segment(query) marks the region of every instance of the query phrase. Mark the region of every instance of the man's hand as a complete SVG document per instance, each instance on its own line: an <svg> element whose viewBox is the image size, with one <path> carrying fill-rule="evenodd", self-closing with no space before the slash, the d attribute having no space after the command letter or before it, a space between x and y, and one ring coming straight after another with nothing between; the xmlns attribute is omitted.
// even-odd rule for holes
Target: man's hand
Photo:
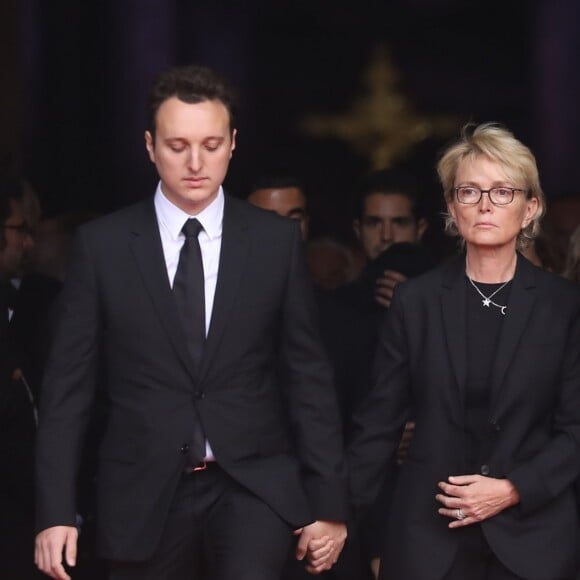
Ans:
<svg viewBox="0 0 580 580"><path fill-rule="evenodd" d="M73 567L76 563L78 531L76 527L70 526L53 526L42 531L36 536L35 545L35 564L40 570L52 578L59 580L70 580L71 577L68 575L63 566L63 550L67 566Z"/></svg>
<svg viewBox="0 0 580 580"><path fill-rule="evenodd" d="M296 553L297 560L302 560L307 556L308 563L305 569L312 574L319 574L324 571L330 569L336 562L343 548L347 535L346 523L337 521L315 521L315 522L294 532L295 534L300 536L297 546Z"/></svg>
<svg viewBox="0 0 580 580"><path fill-rule="evenodd" d="M380 567L380 558L376 557L376 558L371 559L370 564L371 571L374 579L377 580L378 578L379 571Z"/></svg>
<svg viewBox="0 0 580 580"><path fill-rule="evenodd" d="M382 276L376 280L376 285L375 298L378 304L386 308L390 307L393 295L394 288L398 283L406 281L407 277L400 273L392 270L385 270Z"/></svg>
<svg viewBox="0 0 580 580"><path fill-rule="evenodd" d="M492 517L507 508L519 503L519 493L513 484L508 479L499 479L477 475L465 475L461 476L450 476L447 482L438 482L443 494L437 494L436 499L445 507L439 508L438 513L453 519L448 527L455 528L483 521ZM458 515L464 516L459 520Z"/></svg>

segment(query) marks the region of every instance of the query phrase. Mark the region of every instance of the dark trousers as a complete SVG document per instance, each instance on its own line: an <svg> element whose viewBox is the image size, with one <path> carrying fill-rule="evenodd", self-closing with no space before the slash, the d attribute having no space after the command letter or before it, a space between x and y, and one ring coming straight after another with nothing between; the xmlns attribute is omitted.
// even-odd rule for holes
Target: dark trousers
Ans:
<svg viewBox="0 0 580 580"><path fill-rule="evenodd" d="M293 539L291 528L261 500L247 491L214 463L207 470L185 475L178 487L159 546L150 560L140 563L112 562L110 580L279 580Z"/></svg>

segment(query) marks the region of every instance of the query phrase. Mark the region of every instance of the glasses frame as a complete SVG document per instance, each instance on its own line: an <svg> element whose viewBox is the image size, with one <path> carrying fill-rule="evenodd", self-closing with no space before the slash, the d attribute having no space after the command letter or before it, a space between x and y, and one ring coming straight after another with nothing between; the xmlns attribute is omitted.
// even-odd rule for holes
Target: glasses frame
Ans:
<svg viewBox="0 0 580 580"><path fill-rule="evenodd" d="M512 203L514 199L516 191L521 191L527 194L530 193L526 190L521 188L514 188L505 186L489 188L490 189L481 189L477 187L473 186L458 186L454 187L455 197L460 204L467 205L476 205L480 202L482 198L484 193L488 193L488 198L491 203L496 206L503 206L508 205ZM510 200L505 203L499 203L495 202L492 198L491 191L500 189L510 190L512 194ZM477 200L478 201L470 202L461 201L459 197L459 190L467 188L479 191L479 196Z"/></svg>

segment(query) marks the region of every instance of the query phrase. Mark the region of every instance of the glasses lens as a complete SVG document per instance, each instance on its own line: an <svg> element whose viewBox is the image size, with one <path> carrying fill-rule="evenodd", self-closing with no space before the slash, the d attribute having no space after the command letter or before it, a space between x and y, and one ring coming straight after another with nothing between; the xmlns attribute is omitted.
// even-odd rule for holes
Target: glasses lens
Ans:
<svg viewBox="0 0 580 580"><path fill-rule="evenodd" d="M481 192L478 188L472 187L458 187L457 190L457 195L459 202L466 204L474 204L478 203L481 197Z"/></svg>
<svg viewBox="0 0 580 580"><path fill-rule="evenodd" d="M514 192L511 188L492 188L489 193L492 202L497 205L505 205L513 202Z"/></svg>

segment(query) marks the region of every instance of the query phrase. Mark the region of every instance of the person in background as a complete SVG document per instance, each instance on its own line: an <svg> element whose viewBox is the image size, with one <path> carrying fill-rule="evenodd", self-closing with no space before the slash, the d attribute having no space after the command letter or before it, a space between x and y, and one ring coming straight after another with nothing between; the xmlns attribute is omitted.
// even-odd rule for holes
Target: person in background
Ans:
<svg viewBox="0 0 580 580"><path fill-rule="evenodd" d="M165 70L154 83L148 101L149 125L145 134L146 150L160 177L154 196L78 228L61 297L57 329L42 391L37 442L37 529L35 561L40 570L54 578L68 580L76 559L77 533L74 486L97 379L102 377L108 400L108 415L98 458L97 505L99 552L110 564L110 580L171 580L217 578L221 580L277 580L295 541L296 558L308 560L307 570L315 574L333 567L346 539L347 498L339 415L333 391L330 367L319 336L314 295L302 254L302 240L299 225L224 194L222 184L236 145L234 96L227 82L209 68L191 65Z"/></svg>
<svg viewBox="0 0 580 580"><path fill-rule="evenodd" d="M360 273L352 248L330 235L312 238L306 242L306 258L309 270L316 288L326 292L332 291L352 281Z"/></svg>
<svg viewBox="0 0 580 580"><path fill-rule="evenodd" d="M290 219L294 219L300 223L307 263L314 287L320 321L321 335L325 349L333 368L334 384L344 427L345 405L344 394L350 392L358 379L358 366L352 362L359 361L365 345L363 341L357 340L361 333L357 331L361 321L353 310L336 301L329 290L345 282L348 263L348 250L337 242L331 245L330 240L308 240L309 215L306 190L303 184L297 177L279 174L269 174L258 177L251 188L247 200L252 205ZM322 577L337 580L351 580L359 577L360 563L357 559L357 552L352 549L353 537L351 536L336 566L331 570L322 573ZM299 580L310 576L302 562L296 562L294 558L290 558L283 573L283 580ZM321 245L325 251L320 253Z"/></svg>
<svg viewBox="0 0 580 580"><path fill-rule="evenodd" d="M291 175L274 173L261 175L254 181L246 200L253 205L299 222L304 243L307 263L314 284L316 288L324 291L331 290L352 279L352 256L349 248L330 237L310 239L309 234L310 217L308 207L308 198L305 186L299 178Z"/></svg>
<svg viewBox="0 0 580 580"><path fill-rule="evenodd" d="M296 220L299 224L303 240L308 240L309 216L307 205L307 197L304 185L300 179L290 175L273 174L269 175L263 175L256 179L251 187L247 200L250 204L276 213L281 216Z"/></svg>
<svg viewBox="0 0 580 580"><path fill-rule="evenodd" d="M380 579L409 578L416 580L569 580L575 578L578 556L578 518L573 486L580 470L580 296L576 285L531 264L517 251L537 235L545 204L534 156L511 132L498 124L466 125L459 140L446 148L437 166L448 210L447 228L461 238L464 250L459 257L397 287L383 324L375 362L373 388L355 417L355 431L348 455L354 509L359 513L372 504L400 438L408 408L412 405L416 418L416 427L405 462L401 466L389 511L383 515L389 522L378 575Z"/></svg>
<svg viewBox="0 0 580 580"><path fill-rule="evenodd" d="M549 232L551 251L555 265L554 271L560 274L564 270L566 262L566 257L569 246L571 236L574 231L580 224L580 197L577 191L573 190L565 193L561 193L550 198L546 211L544 222L544 229Z"/></svg>
<svg viewBox="0 0 580 580"><path fill-rule="evenodd" d="M38 395L51 331L52 306L60 289L59 281L35 273L30 267L35 243L33 214L27 210L26 197L21 179L6 171L0 174L0 418L0 460L5 467L0 483L0 505L2 537L11 539L2 543L1 551L5 563L4 570L8 577L28 579L40 576L34 569L30 558L34 542L34 444L36 433Z"/></svg>
<svg viewBox="0 0 580 580"><path fill-rule="evenodd" d="M567 279L580 284L580 226L578 226L571 235L567 253L565 267L562 275Z"/></svg>
<svg viewBox="0 0 580 580"><path fill-rule="evenodd" d="M356 279L336 289L335 298L358 314L359 324L351 330L358 333L357 342L365 346L358 351L355 370L356 380L344 385L340 396L346 442L352 437L352 421L354 414L370 388L372 363L378 339L380 321L391 301L394 289L398 284L422 273L434 266L434 262L420 242L429 224L420 210L418 185L413 176L407 172L396 169L384 169L371 172L363 177L356 190L355 216L353 227L367 262L362 271ZM403 459L415 426L411 412L402 436L397 458L393 460L395 467L385 481L375 506L358 526L363 555L376 577L384 534L385 520L382 514L388 508L397 471L396 467Z"/></svg>
<svg viewBox="0 0 580 580"><path fill-rule="evenodd" d="M428 221L419 213L418 188L415 180L409 173L392 169L383 169L374 171L364 177L357 190L356 215L353 224L355 234L368 261L372 261L396 243L402 242L419 243L428 226ZM388 269L376 280L376 301L387 308L390 304L394 287L407 278L403 273L395 270Z"/></svg>
<svg viewBox="0 0 580 580"><path fill-rule="evenodd" d="M566 263L562 276L567 279L580 286L580 226L578 226L571 235L568 249L566 257ZM577 501L578 515L580 521L580 478L577 480L575 485ZM577 580L580 580L580 567L579 565L578 570Z"/></svg>

